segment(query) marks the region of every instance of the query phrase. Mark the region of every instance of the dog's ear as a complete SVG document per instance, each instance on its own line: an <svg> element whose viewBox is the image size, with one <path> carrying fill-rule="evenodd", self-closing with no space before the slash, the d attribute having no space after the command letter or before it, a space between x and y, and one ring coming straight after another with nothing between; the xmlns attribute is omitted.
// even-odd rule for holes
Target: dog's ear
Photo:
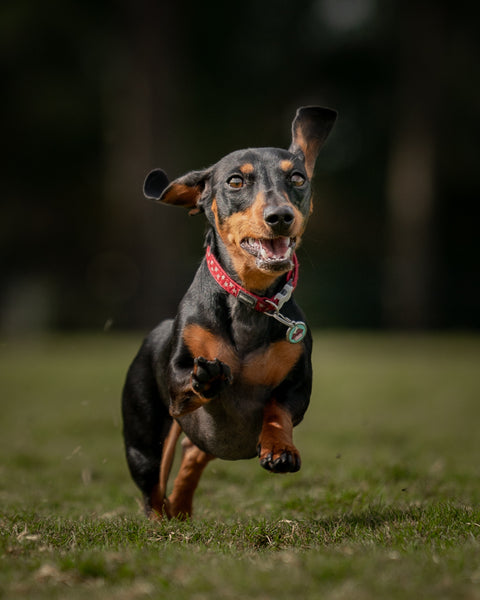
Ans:
<svg viewBox="0 0 480 600"><path fill-rule="evenodd" d="M144 183L144 195L148 198L161 202L190 209L189 214L194 215L204 210L200 203L205 190L207 181L210 174L210 170L198 171L193 171L169 183L167 175L160 169L155 169L148 174Z"/></svg>
<svg viewBox="0 0 480 600"><path fill-rule="evenodd" d="M289 151L295 154L304 154L306 171L310 179L313 175L316 159L319 151L329 134L334 124L337 117L337 112L332 109L314 106L307 106L298 109L294 120L292 124L292 140Z"/></svg>

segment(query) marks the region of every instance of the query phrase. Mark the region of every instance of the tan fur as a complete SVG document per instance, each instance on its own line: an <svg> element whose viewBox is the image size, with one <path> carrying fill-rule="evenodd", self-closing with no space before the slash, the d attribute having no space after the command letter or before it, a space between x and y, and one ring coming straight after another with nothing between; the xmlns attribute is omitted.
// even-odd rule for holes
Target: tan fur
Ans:
<svg viewBox="0 0 480 600"><path fill-rule="evenodd" d="M211 332L196 323L186 326L184 333L184 340L194 358L201 356L209 360L218 359L229 366L233 377L237 377L252 386L260 385L275 387L279 385L291 370L299 359L304 350L303 344L292 344L284 340L279 341L250 353L245 357L241 358L232 346L223 338Z"/></svg>
<svg viewBox="0 0 480 600"><path fill-rule="evenodd" d="M293 163L291 160L285 159L280 162L280 166L283 171L287 172L293 169Z"/></svg>
<svg viewBox="0 0 480 600"><path fill-rule="evenodd" d="M214 456L206 453L201 450L191 442L187 437L182 441L183 453L181 465L177 476L174 482L173 490L167 501L167 511L170 518L186 519L192 515L192 510L193 496L203 471L209 462L215 458Z"/></svg>
<svg viewBox="0 0 480 600"><path fill-rule="evenodd" d="M287 411L283 408L273 399L265 408L262 430L259 439L259 444L261 448L260 455L260 460L265 459L270 453L272 456L272 460L277 460L285 451L295 455L300 459L298 451L293 444L293 425L291 417Z"/></svg>
<svg viewBox="0 0 480 600"><path fill-rule="evenodd" d="M249 174L253 173L254 169L254 166L250 163L245 163L240 167L240 171L244 174Z"/></svg>
<svg viewBox="0 0 480 600"><path fill-rule="evenodd" d="M271 231L264 221L263 215L265 207L264 194L260 192L251 206L244 211L238 212L221 222L218 216L218 209L215 198L212 203L212 210L215 217L217 230L226 246L233 263L236 272L245 288L260 293L267 289L283 273L278 271L269 271L259 269L256 263L256 258L243 249L239 244L243 239L251 237L258 239L271 238ZM303 215L296 207L292 206L295 217L294 224L289 236L296 238L297 248L300 243L305 226L305 221Z"/></svg>
<svg viewBox="0 0 480 600"><path fill-rule="evenodd" d="M166 504L166 495L168 479L174 459L176 445L181 434L182 430L178 422L174 420L164 443L160 468L160 473L159 482L155 487L152 493L150 500L153 511L152 516L153 519L161 518L164 514L168 512Z"/></svg>

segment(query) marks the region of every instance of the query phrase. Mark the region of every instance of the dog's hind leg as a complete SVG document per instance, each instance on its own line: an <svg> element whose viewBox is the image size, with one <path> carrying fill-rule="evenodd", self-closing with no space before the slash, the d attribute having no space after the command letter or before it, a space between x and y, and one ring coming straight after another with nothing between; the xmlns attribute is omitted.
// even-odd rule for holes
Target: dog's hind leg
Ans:
<svg viewBox="0 0 480 600"><path fill-rule="evenodd" d="M167 404L161 397L155 376L152 345L167 336L170 324L166 322L155 331L155 340L152 336L145 341L129 369L123 392L122 402L123 430L127 462L133 479L143 494L145 509L148 516L155 516L156 512L162 513L162 502L158 495L160 468L164 444L171 429L172 419L168 411Z"/></svg>
<svg viewBox="0 0 480 600"><path fill-rule="evenodd" d="M201 450L191 442L187 437L182 442L183 452L181 465L177 476L175 480L172 492L167 501L167 511L169 516L181 519L189 518L192 514L193 497L203 471L208 463L215 457Z"/></svg>
<svg viewBox="0 0 480 600"><path fill-rule="evenodd" d="M181 434L182 430L177 421L173 421L167 437L164 443L158 484L154 488L151 494L151 509L156 512L155 517L159 514L160 518L164 514L170 518L169 504L166 500L166 493L168 480L175 454L176 445Z"/></svg>

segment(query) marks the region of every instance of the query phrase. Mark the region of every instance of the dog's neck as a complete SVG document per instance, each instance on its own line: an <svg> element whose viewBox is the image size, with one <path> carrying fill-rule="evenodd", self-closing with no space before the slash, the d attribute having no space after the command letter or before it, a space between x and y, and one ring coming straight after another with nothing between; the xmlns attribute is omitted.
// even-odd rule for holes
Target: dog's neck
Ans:
<svg viewBox="0 0 480 600"><path fill-rule="evenodd" d="M247 290L233 280L222 267L212 252L209 245L206 250L206 260L210 273L220 287L254 310L261 312L269 312L273 310L280 310L285 302L289 300L298 280L298 261L295 254L293 257L294 268L287 273L285 283L279 292L272 296L260 296Z"/></svg>

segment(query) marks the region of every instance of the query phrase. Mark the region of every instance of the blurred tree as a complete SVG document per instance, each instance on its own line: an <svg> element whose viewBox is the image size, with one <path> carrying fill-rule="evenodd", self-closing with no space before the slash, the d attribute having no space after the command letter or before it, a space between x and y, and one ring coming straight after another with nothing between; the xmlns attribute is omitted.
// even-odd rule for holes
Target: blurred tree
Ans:
<svg viewBox="0 0 480 600"><path fill-rule="evenodd" d="M435 279L434 223L437 177L436 172L437 158L436 154L439 107L443 97L441 78L445 44L444 37L445 19L441 3L426 0L414 4L408 3L399 4L397 17L395 21L398 40L398 76L396 82L395 101L389 164L387 170L387 198L388 218L387 236L388 242L384 295L386 323L391 326L423 328L437 323L438 316L434 315L433 283Z"/></svg>
<svg viewBox="0 0 480 600"><path fill-rule="evenodd" d="M201 257L203 217L189 220L182 210L152 204L142 198L141 186L148 169L162 166L172 178L189 170L206 167L228 152L246 145L288 146L290 121L297 106L314 102L338 108L341 117L317 164L315 210L300 251L302 282L298 292L312 325L359 327L480 326L480 293L476 275L478 244L472 212L480 187L476 173L480 130L480 85L472 75L478 65L479 39L469 0L409 3L368 0L245 0L241 7L220 1L171 3L160 0L44 0L4 0L0 6L0 67L2 75L3 180L0 210L0 328L57 327L100 327L105 323L146 328L173 312Z"/></svg>
<svg viewBox="0 0 480 600"><path fill-rule="evenodd" d="M15 2L7 0L0 6L0 66L2 77L1 115L4 138L2 168L2 196L0 220L0 252L2 284L0 288L0 315L2 324L6 327L13 321L13 326L57 325L71 312L83 280L81 266L89 247L95 244L102 227L101 215L102 193L98 186L101 170L100 106L98 90L99 66L96 60L100 41L98 31L105 15L99 6L96 22L91 22L91 5L82 3L48 1L42 4L29 1ZM75 311L78 324L88 321L81 312Z"/></svg>
<svg viewBox="0 0 480 600"><path fill-rule="evenodd" d="M105 305L116 303L128 312L127 321L146 327L165 315L174 313L182 290L187 232L187 218L179 211L164 209L147 203L142 194L142 183L149 169L158 166L170 171L179 160L182 126L181 119L184 88L181 80L183 53L175 38L175 25L179 19L179 4L146 0L124 0L118 13L120 19L115 46L107 53L105 69L107 77L102 86L104 109L105 137L105 195L108 217L102 253L93 260L97 281L110 275L112 282L110 297L105 298ZM120 312L115 318L126 319Z"/></svg>

